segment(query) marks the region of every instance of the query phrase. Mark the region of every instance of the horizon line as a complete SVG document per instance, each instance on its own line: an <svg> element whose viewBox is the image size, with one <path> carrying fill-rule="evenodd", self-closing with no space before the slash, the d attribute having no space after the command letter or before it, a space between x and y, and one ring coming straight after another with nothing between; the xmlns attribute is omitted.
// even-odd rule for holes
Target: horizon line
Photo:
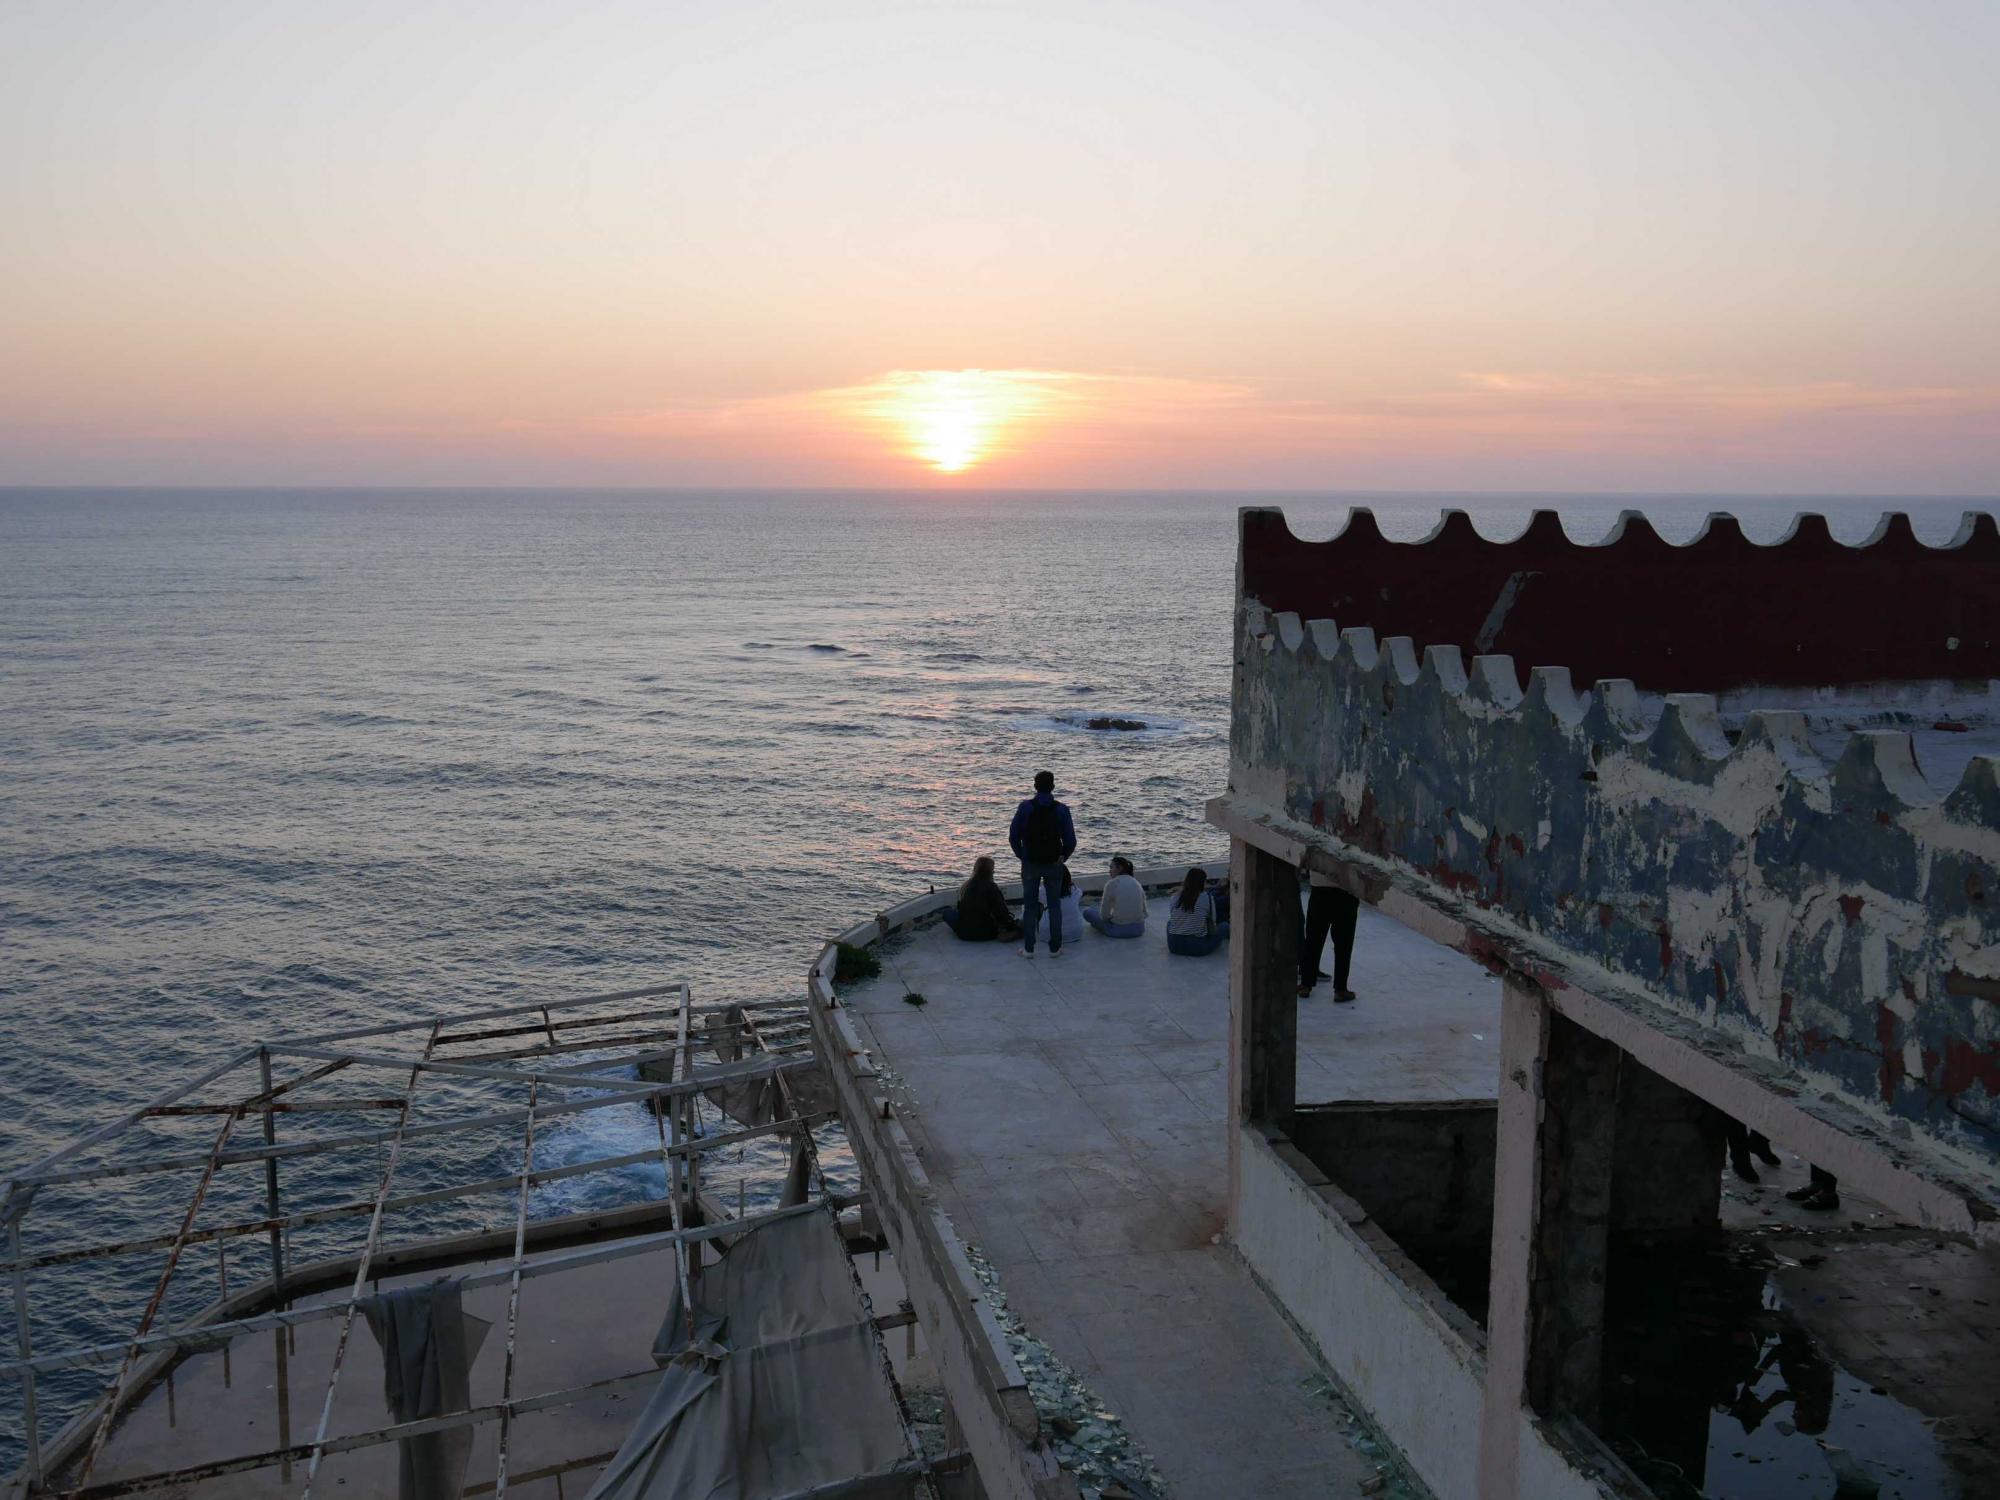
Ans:
<svg viewBox="0 0 2000 1500"><path fill-rule="evenodd" d="M1078 496L1271 497L1525 500L1532 499L1727 500L1889 500L2000 505L2000 492L1772 489L1768 490L1659 490L1547 487L1487 490L1434 488L1262 488L1250 486L1159 487L1155 486L998 486L852 485L842 486L547 483L543 484L375 483L360 484L234 483L131 484L64 481L60 482L0 482L0 496L34 492L156 494L221 493L350 494L606 494L714 496L836 496L877 495L947 497L966 495L1042 497Z"/></svg>

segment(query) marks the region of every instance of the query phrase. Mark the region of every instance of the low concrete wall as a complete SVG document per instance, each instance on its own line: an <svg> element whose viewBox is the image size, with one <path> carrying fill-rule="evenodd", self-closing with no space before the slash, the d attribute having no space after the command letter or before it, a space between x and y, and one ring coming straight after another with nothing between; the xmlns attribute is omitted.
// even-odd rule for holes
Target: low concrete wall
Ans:
<svg viewBox="0 0 2000 1500"><path fill-rule="evenodd" d="M862 947L890 937L908 933L929 924L943 908L955 903L958 886L954 885L911 898L840 934L834 941ZM1151 896L1179 886L1191 865L1142 867L1134 876ZM1109 878L1108 871L1080 874L1072 871L1074 883L1086 899L1099 897ZM1212 881L1227 882L1229 869L1227 860L1201 864ZM1019 906L1022 899L1021 881L1001 881L1002 893L1011 905Z"/></svg>
<svg viewBox="0 0 2000 1500"><path fill-rule="evenodd" d="M1026 1385L946 1213L938 1207L916 1150L878 1082L879 1074L834 991L833 978L838 944L867 947L930 924L957 896L955 886L906 900L839 934L822 952L808 974L809 1011L818 1051L831 1082L852 1149L940 1371L941 1380L986 1493L995 1500L1075 1500L1080 1493L1073 1477L1059 1467ZM1135 877L1151 892L1178 885L1189 866L1142 868ZM1101 893L1107 873L1075 877L1086 896ZM1009 900L1019 902L1020 884L1001 885ZM1226 878L1227 864L1204 865L1206 871Z"/></svg>
<svg viewBox="0 0 2000 1500"><path fill-rule="evenodd" d="M1483 1336L1354 1200L1343 1193L1286 1137L1250 1127L1239 1129L1241 1172L1234 1244L1267 1292L1292 1317L1351 1395L1397 1447L1438 1500L1481 1500L1480 1452L1486 1377ZM1578 1468L1569 1446L1523 1410L1518 1415L1520 1496L1539 1500L1603 1500L1634 1492Z"/></svg>
<svg viewBox="0 0 2000 1500"><path fill-rule="evenodd" d="M1292 1120L1291 1141L1395 1241L1423 1263L1434 1253L1487 1261L1491 1245L1497 1105L1494 1101L1427 1103L1342 1102L1299 1106Z"/></svg>
<svg viewBox="0 0 2000 1500"><path fill-rule="evenodd" d="M1484 1385L1483 1339L1477 1328L1450 1304L1377 1224L1285 1138L1247 1127L1240 1130L1239 1220L1231 1229L1236 1248L1268 1292L1295 1320L1357 1404L1366 1410L1440 1500L1474 1500L1478 1493L1477 1444Z"/></svg>
<svg viewBox="0 0 2000 1500"><path fill-rule="evenodd" d="M986 1494L994 1500L1078 1500L1075 1478L1059 1467L1026 1384L946 1214L938 1206L914 1146L877 1082L879 1075L833 988L836 946L829 944L808 974L809 1011L818 1050L832 1084L851 1147L938 1368L943 1387ZM836 941L866 947L892 932L916 926L952 900L951 893L930 893L845 932Z"/></svg>

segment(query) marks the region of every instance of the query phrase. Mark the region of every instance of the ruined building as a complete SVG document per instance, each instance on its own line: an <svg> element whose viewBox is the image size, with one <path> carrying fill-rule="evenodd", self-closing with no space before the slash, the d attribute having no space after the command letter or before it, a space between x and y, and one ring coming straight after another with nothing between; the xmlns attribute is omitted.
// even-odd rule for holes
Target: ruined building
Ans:
<svg viewBox="0 0 2000 1500"><path fill-rule="evenodd" d="M1275 509L1241 513L1229 788L1208 810L1233 847L1229 1235L1259 1279L1442 1500L1682 1493L1698 1489L1707 1422L1726 1392L1673 1389L1668 1353L1621 1348L1616 1307L1660 1276L1658 1254L1756 1237L1773 1223L1730 1226L1722 1198L1725 1138L1732 1119L1836 1176L1842 1193L1878 1211L1833 1217L1809 1254L1778 1258L1818 1289L1799 1295L1842 1366L1878 1368L1873 1394L1925 1386L1954 1410L1934 1424L1962 1476L1992 1475L1980 1408L1996 1387L1989 1301L2000 1187L2000 540L1991 516L1970 517L1949 546L1927 546L1895 515L1865 545L1842 545L1815 516L1766 546L1717 515L1691 544L1667 544L1635 513L1599 545L1576 544L1545 511L1513 542L1487 541L1457 512L1420 543L1387 541L1364 510L1329 542L1299 541ZM1304 1098L1296 1058L1300 869L1327 876L1384 914L1486 966L1503 983L1497 1102ZM1694 1294L1722 1293L1730 1260L1712 1257ZM1695 1336L1703 1319L1684 1302L1666 1337ZM1794 1376L1799 1428L1813 1422ZM1441 1040L1412 1032L1410 1056Z"/></svg>

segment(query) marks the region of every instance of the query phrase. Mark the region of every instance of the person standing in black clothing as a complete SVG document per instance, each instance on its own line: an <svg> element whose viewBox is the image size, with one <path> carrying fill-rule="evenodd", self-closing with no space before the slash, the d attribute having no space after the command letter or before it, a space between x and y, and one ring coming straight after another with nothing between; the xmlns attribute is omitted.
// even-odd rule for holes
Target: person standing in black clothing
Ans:
<svg viewBox="0 0 2000 1500"><path fill-rule="evenodd" d="M1041 770L1034 777L1035 796L1020 802L1010 827L1009 844L1021 862L1023 891L1023 956L1033 958L1038 921L1043 908L1057 914L1050 924L1049 954L1053 958L1060 955L1062 947L1060 913L1065 864L1078 847L1070 808L1053 797L1055 780L1051 771Z"/></svg>
<svg viewBox="0 0 2000 1500"><path fill-rule="evenodd" d="M1737 1176L1747 1183L1756 1184L1761 1180L1750 1159L1754 1156L1769 1166L1781 1165L1781 1159L1772 1149L1768 1138L1759 1132L1751 1131L1740 1121L1730 1116L1724 1124L1730 1162Z"/></svg>
<svg viewBox="0 0 2000 1500"><path fill-rule="evenodd" d="M1320 975L1319 959L1330 934L1333 940L1336 957L1332 976L1335 1002L1352 1002L1357 998L1349 983L1359 905L1357 897L1316 872L1309 874L1310 891L1303 924L1304 929L1300 952L1299 998L1308 998Z"/></svg>

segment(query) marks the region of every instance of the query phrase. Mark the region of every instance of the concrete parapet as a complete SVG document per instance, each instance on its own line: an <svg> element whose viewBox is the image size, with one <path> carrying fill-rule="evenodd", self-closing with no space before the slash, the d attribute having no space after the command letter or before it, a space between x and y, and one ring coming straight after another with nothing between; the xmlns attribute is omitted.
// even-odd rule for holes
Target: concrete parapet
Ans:
<svg viewBox="0 0 2000 1500"><path fill-rule="evenodd" d="M2000 763L1975 755L1952 789L1933 789L1921 776L1907 731L1856 733L1831 765L1814 752L1801 714L1765 710L1726 728L1710 696L1674 693L1649 710L1630 683L1612 680L1578 692L1563 668L1537 667L1524 685L1510 657L1482 654L1467 667L1457 650L1279 614L1250 597L1238 609L1230 803L1245 814L1259 807L1392 870L1406 871L1440 905L1468 908L1573 964L1609 971L1752 1056L1771 1060L1990 1173L2000 1158Z"/></svg>
<svg viewBox="0 0 2000 1500"><path fill-rule="evenodd" d="M996 1500L1073 1500L1080 1494L1074 1479L1059 1467L1027 1385L949 1219L938 1205L916 1150L879 1083L879 1075L833 990L836 946L829 944L807 975L809 1010L818 1051L834 1089L848 1138L940 1373L941 1381L986 1495ZM928 918L952 900L951 894L932 892L841 934L839 942L864 945Z"/></svg>

